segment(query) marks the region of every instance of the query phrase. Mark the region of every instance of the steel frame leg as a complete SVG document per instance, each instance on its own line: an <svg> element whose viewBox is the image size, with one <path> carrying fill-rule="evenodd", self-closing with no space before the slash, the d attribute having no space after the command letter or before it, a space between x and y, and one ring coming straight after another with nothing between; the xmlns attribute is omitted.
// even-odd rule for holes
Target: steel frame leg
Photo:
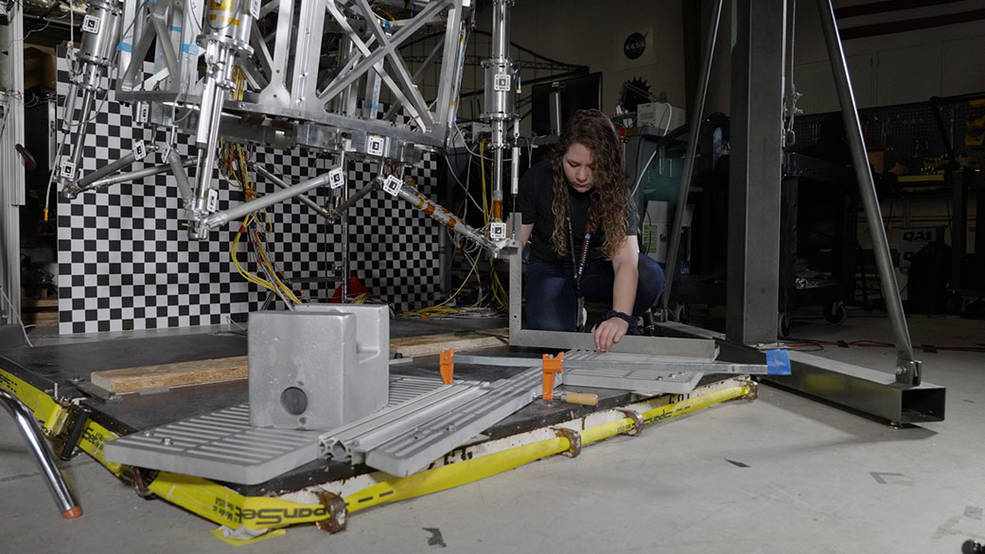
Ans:
<svg viewBox="0 0 985 554"><path fill-rule="evenodd" d="M662 296L661 307L666 315L674 281L679 271L677 264L683 223L697 151L697 145L710 78L723 6L723 0L717 0L709 23L707 41L702 63L701 78L694 103L691 107L692 114L684 168L681 179L669 248L667 252L667 261L665 275L665 286Z"/></svg>
<svg viewBox="0 0 985 554"><path fill-rule="evenodd" d="M58 507L62 514L63 518L70 519L79 518L82 514L82 510L74 498L54 460L52 451L45 438L37 426L30 411L20 400L4 389L0 389L0 400L7 411L14 419L18 426L38 464Z"/></svg>
<svg viewBox="0 0 985 554"><path fill-rule="evenodd" d="M844 126L852 154L853 163L866 216L872 237L873 248L883 296L892 327L897 356L896 382L902 385L915 386L920 384L921 363L914 358L910 337L891 260L890 251L874 183L865 147L856 104L845 57L832 5L830 0L817 0L817 5L841 108Z"/></svg>

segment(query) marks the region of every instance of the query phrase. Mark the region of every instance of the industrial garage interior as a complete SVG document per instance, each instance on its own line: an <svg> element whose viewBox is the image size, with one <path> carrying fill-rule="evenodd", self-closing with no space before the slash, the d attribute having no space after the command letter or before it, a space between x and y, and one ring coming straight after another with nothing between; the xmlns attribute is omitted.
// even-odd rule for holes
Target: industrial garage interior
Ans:
<svg viewBox="0 0 985 554"><path fill-rule="evenodd" d="M985 420L985 206L985 7L981 0L684 0L589 2L582 0L257 0L221 3L198 0L0 0L0 406L0 508L3 551L362 552L985 552L985 475L981 421Z"/></svg>

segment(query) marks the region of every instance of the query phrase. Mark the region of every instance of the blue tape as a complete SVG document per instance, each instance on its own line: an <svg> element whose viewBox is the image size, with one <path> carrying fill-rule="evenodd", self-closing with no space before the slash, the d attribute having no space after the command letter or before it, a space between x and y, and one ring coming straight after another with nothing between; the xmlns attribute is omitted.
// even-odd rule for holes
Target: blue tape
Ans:
<svg viewBox="0 0 985 554"><path fill-rule="evenodd" d="M767 374L772 375L791 375L791 365L788 351L784 349L766 350Z"/></svg>
<svg viewBox="0 0 985 554"><path fill-rule="evenodd" d="M197 55L199 53L199 49L197 45L189 43L183 43L180 47L180 51L193 55Z"/></svg>
<svg viewBox="0 0 985 554"><path fill-rule="evenodd" d="M176 32L180 32L182 31L182 27L180 26L172 25L170 28L171 31Z"/></svg>
<svg viewBox="0 0 985 554"><path fill-rule="evenodd" d="M132 45L129 43L124 42L120 42L117 46L116 50L119 51L128 52L132 52Z"/></svg>

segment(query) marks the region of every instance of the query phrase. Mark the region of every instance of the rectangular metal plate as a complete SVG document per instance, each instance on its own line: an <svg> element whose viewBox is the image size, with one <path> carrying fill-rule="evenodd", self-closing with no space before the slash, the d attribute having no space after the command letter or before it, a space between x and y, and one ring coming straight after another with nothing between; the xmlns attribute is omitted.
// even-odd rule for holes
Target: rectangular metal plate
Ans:
<svg viewBox="0 0 985 554"><path fill-rule="evenodd" d="M697 385L704 373L693 371L680 371L667 373L648 370L627 370L610 368L608 369L577 369L565 370L562 374L562 378L565 385L625 390L631 391L646 395L673 394L686 394L691 392Z"/></svg>

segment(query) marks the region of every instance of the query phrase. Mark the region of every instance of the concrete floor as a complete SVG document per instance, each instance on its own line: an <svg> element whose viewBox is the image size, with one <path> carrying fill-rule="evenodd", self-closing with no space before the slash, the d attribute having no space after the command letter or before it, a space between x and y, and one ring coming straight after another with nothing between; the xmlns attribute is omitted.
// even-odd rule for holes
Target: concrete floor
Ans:
<svg viewBox="0 0 985 554"><path fill-rule="evenodd" d="M948 388L947 421L896 430L880 423L770 387L761 386L759 400L727 403L646 429L640 438L618 436L587 448L575 460L557 456L457 489L353 514L346 532L329 536L311 525L289 529L286 535L238 549L243 552L575 552L622 551L726 553L744 552L957 553L968 537L985 542L985 353L924 353L925 380ZM10 418L0 416L0 552L209 552L230 550L209 533L216 525L159 500L142 500L84 454L62 467L86 514L80 520L62 521ZM966 345L985 343L985 322L945 317L914 317L910 320L915 344ZM821 339L891 339L885 319L853 317L840 328L817 321L794 326L793 335ZM826 348L820 355L889 370L895 357L891 348ZM427 529L440 529L440 542Z"/></svg>

